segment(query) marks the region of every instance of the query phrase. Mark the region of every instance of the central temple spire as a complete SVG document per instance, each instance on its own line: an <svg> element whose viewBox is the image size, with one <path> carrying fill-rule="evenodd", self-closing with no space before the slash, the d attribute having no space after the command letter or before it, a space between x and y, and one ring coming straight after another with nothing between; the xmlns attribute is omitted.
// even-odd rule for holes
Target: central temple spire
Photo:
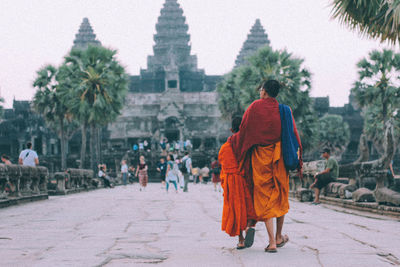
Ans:
<svg viewBox="0 0 400 267"><path fill-rule="evenodd" d="M270 44L270 42L266 33L259 19L257 19L255 23L252 27L249 34L248 33L247 39L244 43L240 52L235 62L236 66L236 67L247 63L247 58L251 56L256 53L258 49L265 46Z"/></svg>
<svg viewBox="0 0 400 267"><path fill-rule="evenodd" d="M156 25L156 33L154 36L155 45L153 46L154 56L148 56L148 70L157 70L164 69L175 64L177 64L176 68L182 69L193 70L197 70L197 58L190 55L191 49L189 44L190 40L190 36L188 33L188 26L182 9L177 1L178 0L166 0L158 18L158 21Z"/></svg>
<svg viewBox="0 0 400 267"><path fill-rule="evenodd" d="M97 40L93 30L89 22L88 18L83 18L83 20L81 24L78 32L75 36L74 44L73 48L85 49L90 45L99 46L101 45L100 41Z"/></svg>

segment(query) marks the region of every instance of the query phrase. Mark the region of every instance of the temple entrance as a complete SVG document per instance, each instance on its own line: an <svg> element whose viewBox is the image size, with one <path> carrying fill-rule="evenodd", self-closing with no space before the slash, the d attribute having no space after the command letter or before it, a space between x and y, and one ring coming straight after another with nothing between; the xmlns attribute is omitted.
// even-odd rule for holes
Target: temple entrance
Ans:
<svg viewBox="0 0 400 267"><path fill-rule="evenodd" d="M179 139L179 137L180 133L178 129L174 130L175 129L170 129L165 131L165 136L168 140L168 142L178 141Z"/></svg>
<svg viewBox="0 0 400 267"><path fill-rule="evenodd" d="M165 120L165 130L164 134L165 136L168 140L168 142L179 141L180 137L180 133L179 128L180 123L178 119L175 117L170 117Z"/></svg>

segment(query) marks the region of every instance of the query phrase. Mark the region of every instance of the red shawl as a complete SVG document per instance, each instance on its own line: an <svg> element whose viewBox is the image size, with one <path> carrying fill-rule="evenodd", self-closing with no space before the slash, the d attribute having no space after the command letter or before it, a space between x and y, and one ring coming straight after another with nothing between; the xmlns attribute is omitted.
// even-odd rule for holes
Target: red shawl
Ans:
<svg viewBox="0 0 400 267"><path fill-rule="evenodd" d="M238 162L241 162L245 157L250 148L251 148L255 145L264 145L273 144L281 140L281 122L279 108L279 104L275 98L267 98L265 99L260 99L253 102L248 108L243 116L243 117L239 132L230 137L228 140L231 144L236 158Z"/></svg>

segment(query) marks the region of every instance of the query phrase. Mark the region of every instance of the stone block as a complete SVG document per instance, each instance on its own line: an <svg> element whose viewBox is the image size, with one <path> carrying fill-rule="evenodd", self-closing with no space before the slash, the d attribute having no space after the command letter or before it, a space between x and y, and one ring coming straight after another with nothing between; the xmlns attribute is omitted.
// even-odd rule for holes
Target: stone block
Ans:
<svg viewBox="0 0 400 267"><path fill-rule="evenodd" d="M345 184L349 184L349 180L351 179L347 178L344 178L340 177L342 178L337 178L335 182Z"/></svg>
<svg viewBox="0 0 400 267"><path fill-rule="evenodd" d="M344 184L336 182L331 182L333 183L329 183L325 188L325 192L326 196L330 197L334 197L337 198L341 195L339 195L339 191L340 187L344 185Z"/></svg>
<svg viewBox="0 0 400 267"><path fill-rule="evenodd" d="M313 200L313 191L309 189L303 188L301 188L296 191L296 199L297 199L301 202L309 202Z"/></svg>
<svg viewBox="0 0 400 267"><path fill-rule="evenodd" d="M377 188L374 192L375 197L377 202L381 204L387 204L396 206L400 206L400 193L397 192L392 190L385 187L381 188Z"/></svg>
<svg viewBox="0 0 400 267"><path fill-rule="evenodd" d="M339 197L342 199L348 199L352 198L352 192L356 191L357 190L357 186L354 184L343 184L339 189Z"/></svg>
<svg viewBox="0 0 400 267"><path fill-rule="evenodd" d="M360 188L358 189L352 193L352 197L353 201L358 202L375 202L375 197L372 191L367 188Z"/></svg>
<svg viewBox="0 0 400 267"><path fill-rule="evenodd" d="M56 178L57 184L56 190L59 192L65 192L66 188L65 183L66 179L68 179L69 174L62 172L56 172L54 175L55 180Z"/></svg>

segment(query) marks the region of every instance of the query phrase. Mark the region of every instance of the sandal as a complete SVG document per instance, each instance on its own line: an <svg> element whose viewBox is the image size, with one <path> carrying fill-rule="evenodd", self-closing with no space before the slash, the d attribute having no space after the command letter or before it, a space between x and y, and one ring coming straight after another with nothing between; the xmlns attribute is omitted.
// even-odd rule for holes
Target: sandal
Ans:
<svg viewBox="0 0 400 267"><path fill-rule="evenodd" d="M238 243L236 247L237 250L245 249L247 247L242 243L243 244L239 243Z"/></svg>
<svg viewBox="0 0 400 267"><path fill-rule="evenodd" d="M252 246L254 242L255 230L253 227L249 227L246 233L245 239L244 241L245 247L249 248L250 247Z"/></svg>
<svg viewBox="0 0 400 267"><path fill-rule="evenodd" d="M277 253L277 249L276 249L271 248L270 250L269 246L269 244L264 250L265 252L272 253Z"/></svg>
<svg viewBox="0 0 400 267"><path fill-rule="evenodd" d="M284 246L289 240L289 237L286 235L284 235L282 239L282 242L278 244L277 245L278 248L280 248Z"/></svg>

